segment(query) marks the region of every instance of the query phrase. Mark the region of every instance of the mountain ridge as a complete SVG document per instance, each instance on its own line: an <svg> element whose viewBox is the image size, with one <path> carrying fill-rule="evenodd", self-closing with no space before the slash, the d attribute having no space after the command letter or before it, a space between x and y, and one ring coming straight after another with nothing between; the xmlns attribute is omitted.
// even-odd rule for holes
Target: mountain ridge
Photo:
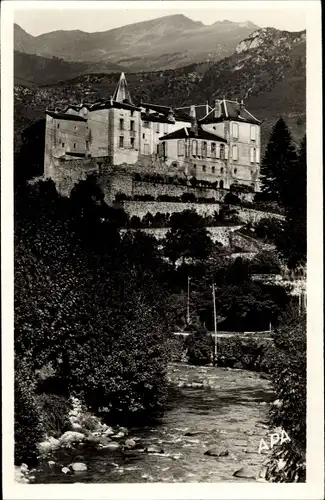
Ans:
<svg viewBox="0 0 325 500"><path fill-rule="evenodd" d="M109 30L98 32L87 32L80 30L61 30L34 36L30 35L18 25L14 26L14 36L15 50L44 57L58 57L70 62L100 62L108 60L112 63L120 64L122 60L127 62L128 71L140 71L157 70L180 67L193 62L199 62L207 60L218 60L232 53L238 42L259 27L249 21L238 23L226 21L217 21L210 25L205 25L199 21L195 21L182 14L178 14L130 24ZM168 58L168 54L176 51L180 54L178 58Z"/></svg>

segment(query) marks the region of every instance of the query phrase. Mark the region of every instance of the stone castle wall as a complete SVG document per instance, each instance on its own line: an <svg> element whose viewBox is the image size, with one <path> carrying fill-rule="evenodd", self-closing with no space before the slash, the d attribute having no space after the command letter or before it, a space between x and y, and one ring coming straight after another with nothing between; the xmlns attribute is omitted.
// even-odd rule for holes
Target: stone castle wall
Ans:
<svg viewBox="0 0 325 500"><path fill-rule="evenodd" d="M221 202L213 203L193 203L171 202L149 201L123 201L121 204L130 217L137 216L141 219L148 213L154 215L159 212L171 214L177 212L181 212L185 210L195 210L200 216L213 216L216 211L218 214L222 206ZM276 214L239 207L234 205L229 208L236 210L238 216L241 222L246 223L250 222L255 223L264 218L275 218L282 219L283 216Z"/></svg>
<svg viewBox="0 0 325 500"><path fill-rule="evenodd" d="M208 227L207 230L213 242L217 242L221 243L225 247L229 247L230 245L231 234L242 227L238 225L236 226L224 226ZM153 236L159 240L165 238L169 228L146 228L140 230L148 234ZM127 230L122 230L121 233L125 232Z"/></svg>

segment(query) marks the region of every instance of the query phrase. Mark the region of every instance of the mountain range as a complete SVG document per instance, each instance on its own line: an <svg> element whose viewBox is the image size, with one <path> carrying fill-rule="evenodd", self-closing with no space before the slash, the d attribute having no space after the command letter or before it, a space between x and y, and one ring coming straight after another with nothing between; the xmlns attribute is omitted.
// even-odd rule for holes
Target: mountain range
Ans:
<svg viewBox="0 0 325 500"><path fill-rule="evenodd" d="M195 62L216 61L232 54L239 41L245 38L259 27L249 21L242 23L235 23L227 20L207 25L194 21L183 15L171 15L147 21L136 23L102 32L87 33L79 30L66 31L60 30L33 37L16 24L14 28L14 45L15 51L50 58L55 57L72 62L85 62L89 64L103 62L110 62L124 67L129 71L142 71L167 69L180 67Z"/></svg>
<svg viewBox="0 0 325 500"><path fill-rule="evenodd" d="M212 103L215 98L244 99L247 109L258 118L262 120L262 143L264 149L272 126L281 115L291 128L295 141L299 142L305 131L306 123L306 31L294 33L270 28L262 28L254 31L240 40L232 50L230 55L221 59L205 60L174 68L136 72L125 70L130 91L134 102L149 102L177 107L194 104ZM82 62L69 62L49 59L45 60L61 65L60 82L55 79L55 67L52 75L49 69L38 70L43 62L43 56L32 56L16 52L15 58L27 61L24 77L36 81L40 74L51 83L44 86L23 84L18 79L21 74L16 68L23 67L24 63L15 64L15 79L20 85L15 85L15 148L19 148L21 131L36 120L44 117L44 111L46 107L58 106L64 108L68 103L86 101L91 102L111 97L120 75L114 70L114 62L101 61L92 64L104 70L93 71ZM67 63L74 70L68 70Z"/></svg>

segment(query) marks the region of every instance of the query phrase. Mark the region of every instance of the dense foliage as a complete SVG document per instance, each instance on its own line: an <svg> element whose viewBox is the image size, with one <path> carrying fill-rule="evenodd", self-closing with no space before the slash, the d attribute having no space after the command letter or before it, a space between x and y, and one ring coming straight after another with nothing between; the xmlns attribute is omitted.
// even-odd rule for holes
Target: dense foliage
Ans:
<svg viewBox="0 0 325 500"><path fill-rule="evenodd" d="M193 365L206 365L211 363L213 357L213 353L214 343L213 338L208 332L205 328L200 325L194 325L194 331L186 338L187 356L188 362Z"/></svg>
<svg viewBox="0 0 325 500"><path fill-rule="evenodd" d="M306 340L306 315L298 316L293 310L284 317L282 326L274 336L275 349L272 364L271 374L276 395L280 403L272 407L270 416L272 424L283 428L291 440L281 447L280 452L276 452L270 465L270 479L279 482L305 482L306 466L305 460L306 452L306 377L307 373ZM277 469L277 462L280 457L286 463L282 470Z"/></svg>
<svg viewBox="0 0 325 500"><path fill-rule="evenodd" d="M36 402L35 393L35 389L36 383L31 366L23 358L15 357L15 364L14 396L15 404L15 423L14 432L15 446L14 455L16 464L26 463L31 464L35 463L37 456L37 443L41 441L44 435L45 430L41 422L41 415L40 410Z"/></svg>

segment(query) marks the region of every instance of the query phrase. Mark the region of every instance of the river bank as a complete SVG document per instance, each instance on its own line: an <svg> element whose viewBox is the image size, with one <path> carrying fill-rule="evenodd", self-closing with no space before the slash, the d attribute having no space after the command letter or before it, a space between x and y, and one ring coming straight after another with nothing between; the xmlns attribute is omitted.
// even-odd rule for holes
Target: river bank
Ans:
<svg viewBox="0 0 325 500"><path fill-rule="evenodd" d="M271 450L258 451L261 439L268 442L271 431L266 424L268 403L274 399L270 382L266 376L249 371L208 367L194 367L179 363L169 364L168 377L170 383L169 400L164 417L156 425L123 429L104 427L100 430L93 430L86 436L70 441L65 437L66 446L60 446L42 455L36 468L30 472L29 481L34 483L115 482L229 482L265 480L265 465ZM78 415L74 415L75 433L82 434L78 428Z"/></svg>

